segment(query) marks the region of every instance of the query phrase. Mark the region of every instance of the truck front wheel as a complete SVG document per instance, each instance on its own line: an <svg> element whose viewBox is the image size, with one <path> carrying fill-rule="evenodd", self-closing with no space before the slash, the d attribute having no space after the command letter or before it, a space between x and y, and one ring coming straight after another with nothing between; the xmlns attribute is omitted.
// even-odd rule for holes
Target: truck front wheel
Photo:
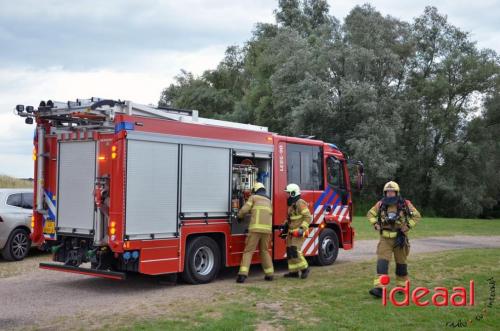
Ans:
<svg viewBox="0 0 500 331"><path fill-rule="evenodd" d="M324 266L333 264L337 258L339 249L339 243L338 238L334 230L327 228L321 232L319 238L319 242L318 255L314 257L314 262L318 265Z"/></svg>
<svg viewBox="0 0 500 331"><path fill-rule="evenodd" d="M201 236L188 241L185 258L184 270L181 277L187 282L193 284L201 284L210 282L216 278L221 266L221 253L218 245L212 238L205 236Z"/></svg>

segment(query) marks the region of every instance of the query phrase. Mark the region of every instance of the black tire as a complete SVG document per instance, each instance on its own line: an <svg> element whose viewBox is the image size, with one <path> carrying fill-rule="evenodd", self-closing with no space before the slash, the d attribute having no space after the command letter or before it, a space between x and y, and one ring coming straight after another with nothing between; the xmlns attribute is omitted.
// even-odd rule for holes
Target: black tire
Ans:
<svg viewBox="0 0 500 331"><path fill-rule="evenodd" d="M330 265L334 263L338 256L339 248L339 243L338 238L334 230L327 228L320 233L319 242L318 255L314 257L315 264L322 266Z"/></svg>
<svg viewBox="0 0 500 331"><path fill-rule="evenodd" d="M25 258L29 251L31 247L31 241L29 237L29 232L23 229L18 228L12 231L6 244L2 251L2 255L5 260L12 261L19 261Z"/></svg>
<svg viewBox="0 0 500 331"><path fill-rule="evenodd" d="M188 241L185 257L184 271L182 273L183 280L192 284L202 284L210 282L216 278L221 266L221 254L219 246L212 238L205 236L201 236Z"/></svg>

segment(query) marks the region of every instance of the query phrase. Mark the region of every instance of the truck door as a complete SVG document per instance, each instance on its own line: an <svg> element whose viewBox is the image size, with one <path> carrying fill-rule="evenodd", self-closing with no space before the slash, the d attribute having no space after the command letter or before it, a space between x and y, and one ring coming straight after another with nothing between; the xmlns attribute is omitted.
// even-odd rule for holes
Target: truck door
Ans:
<svg viewBox="0 0 500 331"><path fill-rule="evenodd" d="M63 233L85 235L92 235L94 231L94 197L93 193L96 174L96 141L59 141L58 166L57 214L57 227L58 233Z"/></svg>
<svg viewBox="0 0 500 331"><path fill-rule="evenodd" d="M308 203L313 218L309 236L304 242L302 249L305 255L310 255L314 249L317 236L318 228L316 227L317 223L322 221L321 216L323 212L322 202L327 200L325 196L323 176L323 151L321 146L315 145L291 143L286 143L286 160L287 180L285 185L279 189L283 190L287 184L292 183L298 184L302 192L300 197ZM286 214L287 209L285 200L282 206L284 214ZM285 241L281 240L283 246ZM285 252L283 249L282 253L284 256Z"/></svg>
<svg viewBox="0 0 500 331"><path fill-rule="evenodd" d="M328 216L339 223L350 221L350 202L349 191L346 182L344 160L340 160L332 155L326 155L326 182L330 189L334 191L335 198L325 207ZM342 241L342 238L338 239Z"/></svg>
<svg viewBox="0 0 500 331"><path fill-rule="evenodd" d="M129 239L143 239L166 238L177 236L178 231L178 194L179 144L151 141L149 137L136 137L129 133L127 141L126 181L125 236Z"/></svg>

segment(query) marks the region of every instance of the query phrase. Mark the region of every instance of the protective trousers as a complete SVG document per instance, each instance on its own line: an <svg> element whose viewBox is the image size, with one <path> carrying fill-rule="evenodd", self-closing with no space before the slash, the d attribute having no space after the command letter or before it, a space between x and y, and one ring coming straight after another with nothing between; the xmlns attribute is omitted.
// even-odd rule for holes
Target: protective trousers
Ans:
<svg viewBox="0 0 500 331"><path fill-rule="evenodd" d="M296 272L307 269L308 265L307 261L303 255L301 248L306 238L297 237L293 237L289 234L286 239L287 251L288 268L289 272Z"/></svg>
<svg viewBox="0 0 500 331"><path fill-rule="evenodd" d="M377 277L374 281L374 287L382 287L379 281L379 277L382 275L388 275L389 264L393 254L396 264L396 285L403 285L408 278L407 265L407 259L410 249L409 243L403 247L394 247L396 238L386 238L380 235L380 240L377 246Z"/></svg>
<svg viewBox="0 0 500 331"><path fill-rule="evenodd" d="M253 254L258 244L260 253L262 267L265 275L269 276L273 275L274 271L272 260L268 250L271 237L271 233L266 233L250 232L247 236L245 242L245 247L238 274L247 276L248 274Z"/></svg>

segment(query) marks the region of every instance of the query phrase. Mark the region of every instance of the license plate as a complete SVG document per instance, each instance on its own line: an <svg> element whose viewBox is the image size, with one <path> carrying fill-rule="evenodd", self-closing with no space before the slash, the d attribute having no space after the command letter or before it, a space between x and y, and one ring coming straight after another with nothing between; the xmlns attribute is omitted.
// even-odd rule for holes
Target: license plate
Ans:
<svg viewBox="0 0 500 331"><path fill-rule="evenodd" d="M46 221L44 227L43 232L47 234L55 234L55 222L53 221Z"/></svg>

